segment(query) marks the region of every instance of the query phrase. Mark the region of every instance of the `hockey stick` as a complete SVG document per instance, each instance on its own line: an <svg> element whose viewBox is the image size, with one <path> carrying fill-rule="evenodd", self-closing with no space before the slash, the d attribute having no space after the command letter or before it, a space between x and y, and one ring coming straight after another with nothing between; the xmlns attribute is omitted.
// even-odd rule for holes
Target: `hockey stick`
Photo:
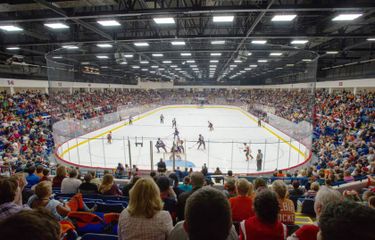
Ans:
<svg viewBox="0 0 375 240"><path fill-rule="evenodd" d="M197 141L195 144L189 147L188 148L188 149L192 149L194 147L199 143Z"/></svg>

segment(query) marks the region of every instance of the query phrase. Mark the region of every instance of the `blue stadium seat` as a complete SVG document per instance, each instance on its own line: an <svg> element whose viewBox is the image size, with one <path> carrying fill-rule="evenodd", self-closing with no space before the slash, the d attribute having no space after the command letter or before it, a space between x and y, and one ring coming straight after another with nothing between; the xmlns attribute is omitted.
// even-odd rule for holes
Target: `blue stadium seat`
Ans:
<svg viewBox="0 0 375 240"><path fill-rule="evenodd" d="M124 208L122 204L116 203L97 203L97 207L96 212L109 213L120 213L122 212Z"/></svg>
<svg viewBox="0 0 375 240"><path fill-rule="evenodd" d="M104 234L100 234L88 233L84 235L83 235L81 239L82 240L117 240L118 238L118 236L114 235Z"/></svg>

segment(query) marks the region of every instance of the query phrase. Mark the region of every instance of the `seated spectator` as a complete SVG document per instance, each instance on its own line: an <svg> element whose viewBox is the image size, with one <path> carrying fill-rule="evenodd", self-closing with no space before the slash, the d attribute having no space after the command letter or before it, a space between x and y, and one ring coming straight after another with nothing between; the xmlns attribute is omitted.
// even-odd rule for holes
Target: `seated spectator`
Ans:
<svg viewBox="0 0 375 240"><path fill-rule="evenodd" d="M162 157L159 162L157 164L157 171L160 173L165 173L167 169L166 168L166 164L163 160Z"/></svg>
<svg viewBox="0 0 375 240"><path fill-rule="evenodd" d="M117 196L122 195L122 193L118 187L117 184L115 184L113 176L111 174L107 174L105 175L104 175L102 183L99 188L99 193L105 195L112 195Z"/></svg>
<svg viewBox="0 0 375 240"><path fill-rule="evenodd" d="M61 240L60 229L60 225L48 211L41 209L35 210L21 211L15 214L0 222L0 233L1 239L24 240L22 239L33 240Z"/></svg>
<svg viewBox="0 0 375 240"><path fill-rule="evenodd" d="M79 192L83 194L97 194L98 192L98 186L96 184L92 183L91 184L92 176L92 175L88 173L84 177L84 181L79 187Z"/></svg>
<svg viewBox="0 0 375 240"><path fill-rule="evenodd" d="M26 187L27 183L25 175L23 172L17 172L19 173L15 173L12 177L16 179L21 190L22 194L22 204L26 204L29 198L30 197L34 194L32 190L27 188Z"/></svg>
<svg viewBox="0 0 375 240"><path fill-rule="evenodd" d="M277 180L272 183L272 190L276 193L279 203L280 207L279 220L283 223L289 225L293 225L295 221L295 210L294 203L288 198L287 193L287 187L285 183L281 180Z"/></svg>
<svg viewBox="0 0 375 240"><path fill-rule="evenodd" d="M235 240L239 238L232 224L230 209L226 196L220 191L210 187L204 187L194 192L187 200L185 214L185 221L178 222L169 235L168 240L201 240L205 239L226 240Z"/></svg>
<svg viewBox="0 0 375 240"><path fill-rule="evenodd" d="M39 178L40 180L43 176L43 169L44 169L43 165L39 165L36 167L36 171L35 176L36 174Z"/></svg>
<svg viewBox="0 0 375 240"><path fill-rule="evenodd" d="M29 198L28 204L32 209L39 208L44 208L50 212L51 212L54 217L59 221L63 219L70 211L92 211L96 208L90 209L84 204L82 196L80 193L75 195L68 201L63 203L55 199L51 198L52 192L52 185L50 181L43 181L36 185L35 190L35 195Z"/></svg>
<svg viewBox="0 0 375 240"><path fill-rule="evenodd" d="M69 177L62 180L61 187L61 193L67 194L74 193L78 193L78 189L82 182L80 181L82 180L77 179L77 174L78 176L77 170L73 169L72 168L69 172Z"/></svg>
<svg viewBox="0 0 375 240"><path fill-rule="evenodd" d="M159 176L156 182L158 186L160 191L160 195L163 202L163 210L164 210L168 211L171 215L172 219L175 223L176 219L177 209L177 197L171 185L171 179L165 176Z"/></svg>
<svg viewBox="0 0 375 240"><path fill-rule="evenodd" d="M139 176L133 176L128 184L125 185L122 190L123 194L123 196L129 197L129 193L132 188L135 184L140 178Z"/></svg>
<svg viewBox="0 0 375 240"><path fill-rule="evenodd" d="M339 192L331 188L324 186L323 185L316 195L314 203L314 210L316 214L317 221L313 224L308 224L304 225L301 227L288 238L288 240L316 240L317 238L317 234L319 230L318 224L320 216L325 207L330 203L336 204L342 201L343 198Z"/></svg>
<svg viewBox="0 0 375 240"><path fill-rule="evenodd" d="M92 177L92 178L90 182L97 185L98 189L100 186L102 181L101 179L96 177L96 172L94 171L90 171L88 172Z"/></svg>
<svg viewBox="0 0 375 240"><path fill-rule="evenodd" d="M236 188L235 186L236 182L233 178L233 180L228 180L224 185L224 191L225 195L229 198L237 196L236 195Z"/></svg>
<svg viewBox="0 0 375 240"><path fill-rule="evenodd" d="M122 211L119 219L118 230L119 240L135 240L139 239L146 240L165 240L169 233L173 227L171 216L167 211L162 210L163 207L159 189L155 182L150 178L142 178L138 180L130 191L130 198L128 207Z"/></svg>
<svg viewBox="0 0 375 240"><path fill-rule="evenodd" d="M285 175L282 170L278 170L277 175L276 173L276 177L282 177L280 178L285 177Z"/></svg>
<svg viewBox="0 0 375 240"><path fill-rule="evenodd" d="M266 189L264 189L256 194L254 201L254 208L255 216L241 222L240 227L240 240L252 239L253 240L282 240L286 239L287 235L287 229L285 225L281 223L278 219L279 209L279 203L277 197L275 193Z"/></svg>
<svg viewBox="0 0 375 240"><path fill-rule="evenodd" d="M343 202L331 204L331 203L327 205L320 216L319 221L320 230L317 236L317 240L354 240L352 239L375 240L375 230L374 226L375 218L375 210L357 203L348 201L343 201Z"/></svg>
<svg viewBox="0 0 375 240"><path fill-rule="evenodd" d="M179 221L184 220L185 212L185 205L187 200L191 195L192 194L199 189L202 188L205 181L204 175L200 172L193 172L190 177L191 179L192 191L185 192L179 195L181 196L178 197L177 216Z"/></svg>
<svg viewBox="0 0 375 240"><path fill-rule="evenodd" d="M289 191L289 196L292 196L297 198L303 196L304 192L304 190L300 188L300 182L298 181L293 181L292 184L293 189Z"/></svg>
<svg viewBox="0 0 375 240"><path fill-rule="evenodd" d="M236 188L237 196L229 199L232 215L232 220L235 222L239 222L248 218L254 215L253 209L253 202L252 198L248 195L250 191L251 188L253 188L252 184L248 182L248 180L244 178L242 178L236 181Z"/></svg>
<svg viewBox="0 0 375 240"><path fill-rule="evenodd" d="M50 181L49 176L50 170L48 168L44 168L42 172L43 174L43 175L40 180L41 181Z"/></svg>
<svg viewBox="0 0 375 240"><path fill-rule="evenodd" d="M185 176L183 180L183 183L179 185L179 188L184 192L188 192L192 190L192 185L190 183L190 178L189 176Z"/></svg>
<svg viewBox="0 0 375 240"><path fill-rule="evenodd" d="M372 196L368 198L368 207L375 209L375 196Z"/></svg>
<svg viewBox="0 0 375 240"><path fill-rule="evenodd" d="M56 171L56 175L53 179L52 182L52 186L55 188L61 188L61 184L64 178L66 178L67 173L66 171L66 167L62 165L61 165L57 167Z"/></svg>
<svg viewBox="0 0 375 240"><path fill-rule="evenodd" d="M344 179L342 179L346 182L351 182L355 180L353 176L352 177L350 173L347 169L344 173Z"/></svg>
<svg viewBox="0 0 375 240"><path fill-rule="evenodd" d="M256 194L261 191L265 189L267 189L267 185L266 181L262 178L256 178L254 181L254 187Z"/></svg>
<svg viewBox="0 0 375 240"><path fill-rule="evenodd" d="M320 186L318 182L313 182L312 184L311 182L310 188L304 195L305 197L310 198L314 198L319 190Z"/></svg>
<svg viewBox="0 0 375 240"><path fill-rule="evenodd" d="M15 214L20 211L26 209L30 209L26 206L22 204L22 193L21 188L20 188L16 178L12 177L0 177L0 220L3 220Z"/></svg>
<svg viewBox="0 0 375 240"><path fill-rule="evenodd" d="M30 188L38 183L39 183L40 179L35 173L35 169L36 170L34 166L30 166L27 171L28 172L28 176L26 177L27 183L27 187L29 187Z"/></svg>
<svg viewBox="0 0 375 240"><path fill-rule="evenodd" d="M156 172L154 171L150 171L150 176L156 183L157 177L158 177Z"/></svg>

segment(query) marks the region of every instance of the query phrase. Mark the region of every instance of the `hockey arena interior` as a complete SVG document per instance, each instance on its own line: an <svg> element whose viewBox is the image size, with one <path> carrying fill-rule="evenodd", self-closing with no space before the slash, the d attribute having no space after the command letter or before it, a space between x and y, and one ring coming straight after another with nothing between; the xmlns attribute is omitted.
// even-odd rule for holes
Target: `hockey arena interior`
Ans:
<svg viewBox="0 0 375 240"><path fill-rule="evenodd" d="M370 0L100 0L5 0L0 2L0 239L9 240L296 240L375 240L375 60L375 2Z"/></svg>

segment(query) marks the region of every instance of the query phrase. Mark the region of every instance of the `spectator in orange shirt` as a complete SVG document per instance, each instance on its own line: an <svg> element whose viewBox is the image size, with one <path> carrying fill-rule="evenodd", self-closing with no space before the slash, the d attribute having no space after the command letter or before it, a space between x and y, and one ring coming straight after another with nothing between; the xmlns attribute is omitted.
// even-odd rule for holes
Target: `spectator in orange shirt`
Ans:
<svg viewBox="0 0 375 240"><path fill-rule="evenodd" d="M277 180L272 183L272 190L276 193L279 203L280 211L279 216L279 220L283 223L287 225L293 225L295 221L295 210L294 203L288 198L287 193L288 193L287 186L282 180Z"/></svg>
<svg viewBox="0 0 375 240"><path fill-rule="evenodd" d="M283 170L279 170L276 176L279 177L285 177L285 174L281 171Z"/></svg>
<svg viewBox="0 0 375 240"><path fill-rule="evenodd" d="M249 183L247 179L242 178L236 181L236 188L237 196L229 199L230 204L232 213L232 220L235 222L239 222L243 220L245 220L254 215L253 209L252 208L253 202L252 198L248 195L249 191L253 188L253 184Z"/></svg>

